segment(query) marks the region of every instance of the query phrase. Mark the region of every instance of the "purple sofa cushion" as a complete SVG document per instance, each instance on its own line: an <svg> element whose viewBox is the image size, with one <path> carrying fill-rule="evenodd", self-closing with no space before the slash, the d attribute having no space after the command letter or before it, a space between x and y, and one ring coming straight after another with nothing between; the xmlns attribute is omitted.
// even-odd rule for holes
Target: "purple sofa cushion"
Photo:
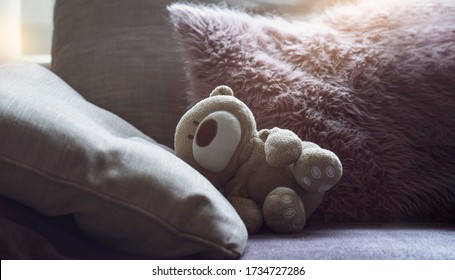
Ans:
<svg viewBox="0 0 455 280"><path fill-rule="evenodd" d="M372 223L370 224L320 224L308 226L303 233L294 235L280 235L267 233L251 236L242 259L299 259L322 260L348 260L373 259L378 260L389 259L409 259L413 260L428 259L455 259L455 248L448 244L455 244L455 224L380 224Z"/></svg>

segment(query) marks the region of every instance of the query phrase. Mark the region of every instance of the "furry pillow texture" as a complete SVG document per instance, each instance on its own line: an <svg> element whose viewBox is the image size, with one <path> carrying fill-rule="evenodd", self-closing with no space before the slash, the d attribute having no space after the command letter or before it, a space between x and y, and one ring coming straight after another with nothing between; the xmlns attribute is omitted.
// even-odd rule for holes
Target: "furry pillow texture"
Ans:
<svg viewBox="0 0 455 280"><path fill-rule="evenodd" d="M293 130L303 139L313 141L335 152L342 160L344 167L343 178L328 194L314 217L319 221L455 221L455 6L446 1L372 1L334 6L306 21L291 21L276 17L254 15L224 7L175 4L168 7L175 28L179 36L190 82L190 96L193 103L205 98L216 85L227 84L253 111L259 128L270 128L276 126Z"/></svg>

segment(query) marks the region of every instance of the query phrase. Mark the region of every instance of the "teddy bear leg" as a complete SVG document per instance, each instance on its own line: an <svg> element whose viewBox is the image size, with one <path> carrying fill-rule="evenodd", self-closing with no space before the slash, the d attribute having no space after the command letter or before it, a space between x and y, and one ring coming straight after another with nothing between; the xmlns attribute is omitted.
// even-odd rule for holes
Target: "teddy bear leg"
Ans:
<svg viewBox="0 0 455 280"><path fill-rule="evenodd" d="M260 210L256 203L252 200L240 197L228 197L228 200L232 205L244 223L246 227L249 234L253 234L257 233L261 229L263 222L263 218Z"/></svg>
<svg viewBox="0 0 455 280"><path fill-rule="evenodd" d="M340 161L334 153L328 150L320 148L308 148L303 150L298 160L294 165L294 174L295 178L301 187L310 192L325 192L331 188L340 180L342 173L342 166Z"/></svg>
<svg viewBox="0 0 455 280"><path fill-rule="evenodd" d="M296 233L303 230L306 220L306 215L303 202L295 191L286 187L278 187L269 193L264 202L263 211L264 219L266 223L274 232L281 233Z"/></svg>

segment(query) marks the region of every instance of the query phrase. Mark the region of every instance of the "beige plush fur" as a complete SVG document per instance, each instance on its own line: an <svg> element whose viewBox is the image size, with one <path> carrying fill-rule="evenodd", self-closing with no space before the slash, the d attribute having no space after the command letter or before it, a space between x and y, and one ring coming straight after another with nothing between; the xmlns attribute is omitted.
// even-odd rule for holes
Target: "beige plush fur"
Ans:
<svg viewBox="0 0 455 280"><path fill-rule="evenodd" d="M175 138L175 147L176 155L184 160L204 175L219 189L223 192L241 217L250 233L256 233L261 229L263 222L275 232L286 233L298 232L303 230L307 217L312 214L321 202L325 192L338 182L342 174L342 167L337 155L312 143L303 141L294 133L289 130L276 128L257 131L255 120L251 112L245 104L233 96L232 90L225 86L218 86L209 97L199 102L184 115L177 126Z"/></svg>

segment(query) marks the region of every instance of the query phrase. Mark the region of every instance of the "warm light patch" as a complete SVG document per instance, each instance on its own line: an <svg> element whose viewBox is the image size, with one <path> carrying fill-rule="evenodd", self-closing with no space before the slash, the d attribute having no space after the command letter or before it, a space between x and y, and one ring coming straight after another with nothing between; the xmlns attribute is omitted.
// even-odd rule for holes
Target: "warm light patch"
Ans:
<svg viewBox="0 0 455 280"><path fill-rule="evenodd" d="M20 21L21 17L21 2L14 0L2 0L0 3L0 39L1 37L0 46L0 61L15 59L19 58L21 55L21 25Z"/></svg>

